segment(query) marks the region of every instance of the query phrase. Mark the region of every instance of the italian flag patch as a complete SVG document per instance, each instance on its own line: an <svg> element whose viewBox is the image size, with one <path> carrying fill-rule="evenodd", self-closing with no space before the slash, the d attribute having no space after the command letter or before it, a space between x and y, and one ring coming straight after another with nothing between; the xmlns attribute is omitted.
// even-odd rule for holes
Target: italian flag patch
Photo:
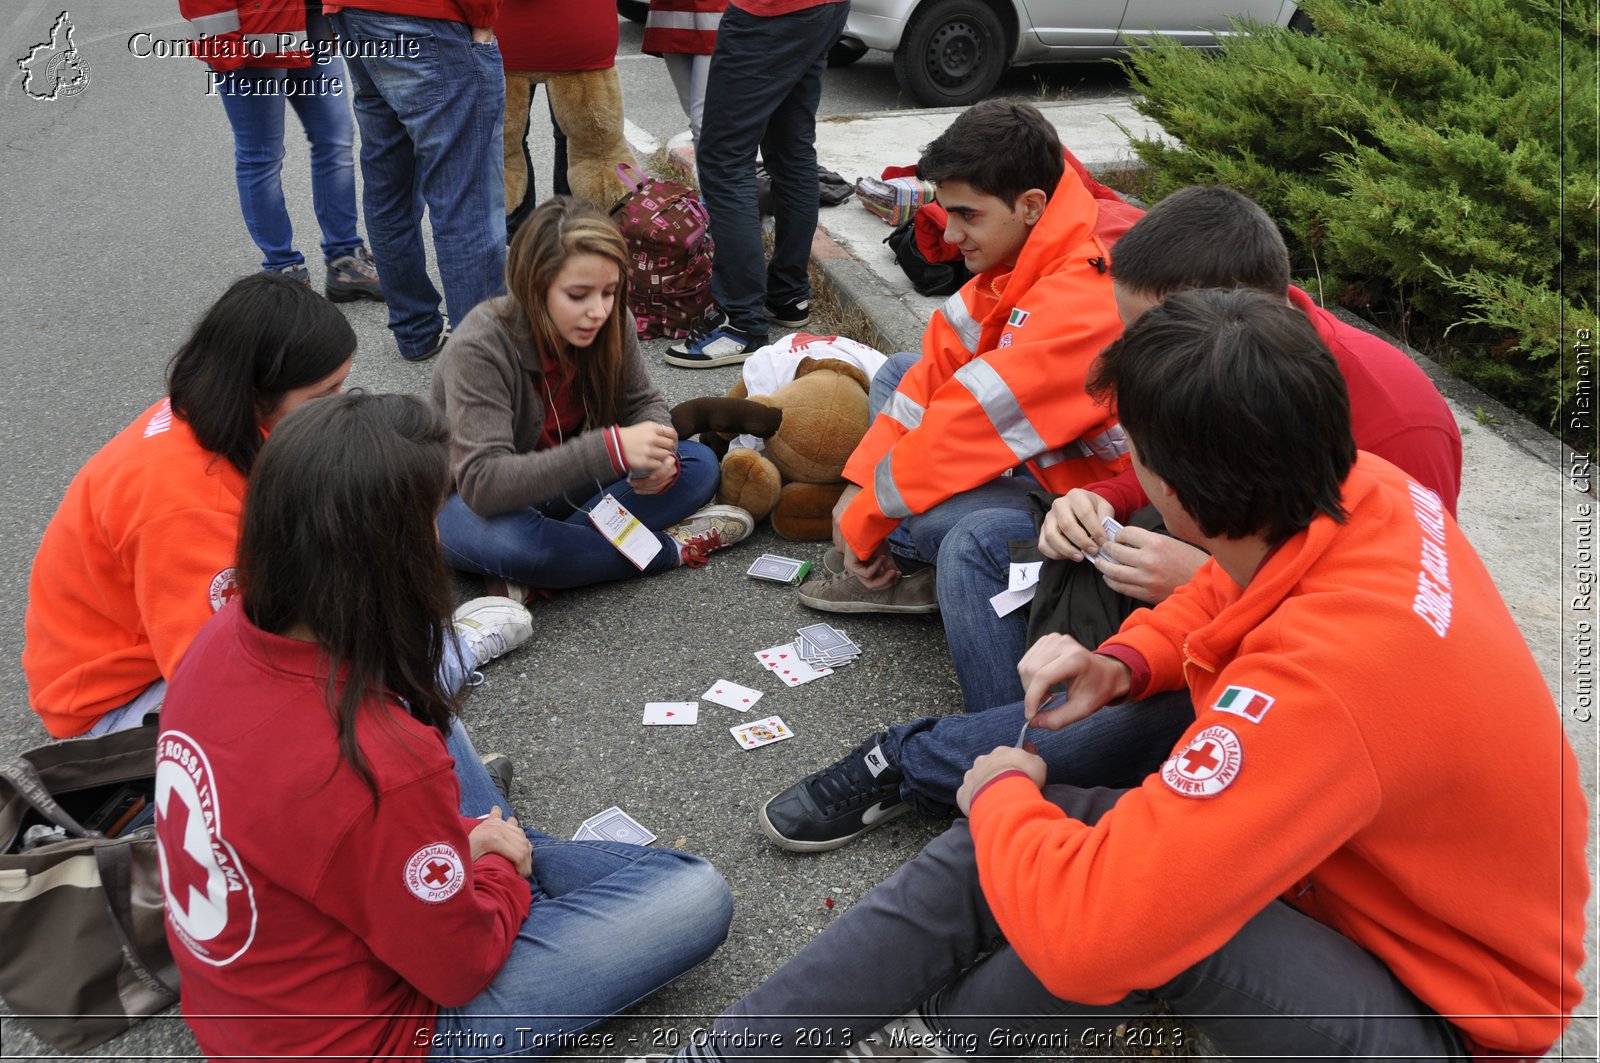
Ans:
<svg viewBox="0 0 1600 1063"><path fill-rule="evenodd" d="M1010 313L1007 324L1011 327L1022 327L1030 316L1030 312L1021 309L1013 308Z"/></svg>
<svg viewBox="0 0 1600 1063"><path fill-rule="evenodd" d="M1228 686L1213 705L1215 710L1237 715L1258 724L1274 702L1274 698L1253 689L1240 686Z"/></svg>

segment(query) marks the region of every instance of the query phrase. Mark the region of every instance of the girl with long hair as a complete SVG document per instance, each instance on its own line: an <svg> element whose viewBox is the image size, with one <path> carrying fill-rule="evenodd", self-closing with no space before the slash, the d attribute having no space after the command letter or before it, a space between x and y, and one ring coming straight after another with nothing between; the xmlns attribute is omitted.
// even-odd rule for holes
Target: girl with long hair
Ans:
<svg viewBox="0 0 1600 1063"><path fill-rule="evenodd" d="M539 206L519 230L508 251L506 296L488 300L467 316L448 343L433 381L433 398L452 426L451 469L455 488L439 517L440 538L450 564L508 584L513 597L526 596L525 586L562 589L704 563L707 554L748 537L754 521L738 507L706 505L719 483L719 464L707 446L675 437L666 404L649 376L626 303L627 247L612 221L594 206L566 197L555 197ZM590 514L610 495L656 538L659 549L640 569L599 531Z"/></svg>
<svg viewBox="0 0 1600 1063"><path fill-rule="evenodd" d="M447 428L429 405L411 396L354 394L317 400L286 419L267 442L250 485L239 548L240 595L201 631L171 683L157 747L156 805L169 938L181 973L183 1012L206 1056L425 1058L542 1055L573 1043L575 1034L643 998L704 960L724 940L732 913L729 889L708 862L680 852L615 843L563 841L518 825L455 720L455 701L438 682L450 582L436 544L433 520L448 491Z"/></svg>

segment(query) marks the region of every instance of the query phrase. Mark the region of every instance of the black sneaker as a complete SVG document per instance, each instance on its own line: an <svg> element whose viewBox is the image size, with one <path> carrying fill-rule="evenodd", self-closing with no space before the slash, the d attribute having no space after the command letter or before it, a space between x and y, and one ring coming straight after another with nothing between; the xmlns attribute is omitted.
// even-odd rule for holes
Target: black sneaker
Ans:
<svg viewBox="0 0 1600 1063"><path fill-rule="evenodd" d="M797 301L784 303L767 302L765 306L766 316L776 324L784 327L799 328L809 323L809 298Z"/></svg>
<svg viewBox="0 0 1600 1063"><path fill-rule="evenodd" d="M768 801L758 813L763 831L778 847L797 852L818 852L838 848L909 810L910 806L900 795L901 771L887 761L880 745L888 735L879 731L834 764L809 776Z"/></svg>
<svg viewBox="0 0 1600 1063"><path fill-rule="evenodd" d="M407 355L402 352L402 357L411 362L421 362L431 359L441 352L450 338L451 334L450 328L447 324L432 343L422 351L414 355Z"/></svg>
<svg viewBox="0 0 1600 1063"><path fill-rule="evenodd" d="M514 771L514 764L507 755L500 753L492 753L481 756L482 762L501 795L509 798ZM509 815L509 809L501 810Z"/></svg>
<svg viewBox="0 0 1600 1063"><path fill-rule="evenodd" d="M668 347L664 359L667 364L688 368L705 368L742 363L757 349L765 345L767 341L765 336L758 338L732 326L727 315L718 309L713 309L691 332L689 336L675 342Z"/></svg>

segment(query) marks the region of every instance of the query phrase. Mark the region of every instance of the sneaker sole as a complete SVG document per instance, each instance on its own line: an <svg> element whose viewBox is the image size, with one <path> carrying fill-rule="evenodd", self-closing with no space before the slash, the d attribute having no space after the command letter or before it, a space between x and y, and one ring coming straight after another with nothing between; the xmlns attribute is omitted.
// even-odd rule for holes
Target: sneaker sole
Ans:
<svg viewBox="0 0 1600 1063"><path fill-rule="evenodd" d="M789 328L799 328L808 324L810 320L809 315L803 318L795 319L780 318L767 311L766 315L769 320L775 324Z"/></svg>
<svg viewBox="0 0 1600 1063"><path fill-rule="evenodd" d="M923 605L891 605L854 601L834 601L812 597L802 592L796 595L801 604L813 610L841 614L880 613L889 614L923 615L939 612L939 607L936 602Z"/></svg>
<svg viewBox="0 0 1600 1063"><path fill-rule="evenodd" d="M385 296L380 292L358 289L335 289L325 288L325 297L329 302L342 303L363 300L370 300L378 302L385 302Z"/></svg>
<svg viewBox="0 0 1600 1063"><path fill-rule="evenodd" d="M754 352L753 348L735 355L728 355L715 358L701 358L678 354L668 351L664 357L664 362L670 365L687 368L709 368L744 363Z"/></svg>
<svg viewBox="0 0 1600 1063"><path fill-rule="evenodd" d="M904 801L882 815L878 820L847 836L826 841L814 842L791 839L780 834L773 826L767 816L767 803L763 805L757 815L763 832L772 843L788 852L811 853L828 851L842 847L910 811L910 802Z"/></svg>

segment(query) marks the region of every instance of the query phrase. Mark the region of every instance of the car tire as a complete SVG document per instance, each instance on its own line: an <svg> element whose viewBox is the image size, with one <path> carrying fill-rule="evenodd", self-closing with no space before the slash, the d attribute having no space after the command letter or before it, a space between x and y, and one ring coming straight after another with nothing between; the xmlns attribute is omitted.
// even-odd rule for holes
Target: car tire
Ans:
<svg viewBox="0 0 1600 1063"><path fill-rule="evenodd" d="M842 39L834 44L828 53L827 66L831 68L838 68L847 67L855 63L863 57L869 49L858 41Z"/></svg>
<svg viewBox="0 0 1600 1063"><path fill-rule="evenodd" d="M628 20L642 25L647 19L649 7L647 0L618 0L617 5L619 14Z"/></svg>
<svg viewBox="0 0 1600 1063"><path fill-rule="evenodd" d="M922 5L912 17L894 57L895 73L902 88L921 106L964 106L985 97L996 85L1011 59L1004 28L995 10L982 0L933 0Z"/></svg>

